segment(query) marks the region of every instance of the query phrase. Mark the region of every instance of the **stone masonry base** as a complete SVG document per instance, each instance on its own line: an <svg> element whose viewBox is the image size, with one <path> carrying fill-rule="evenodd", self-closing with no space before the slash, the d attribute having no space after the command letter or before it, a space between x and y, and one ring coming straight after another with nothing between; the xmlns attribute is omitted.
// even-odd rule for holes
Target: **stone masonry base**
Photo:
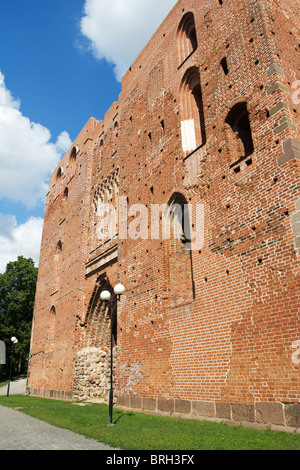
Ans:
<svg viewBox="0 0 300 470"><path fill-rule="evenodd" d="M181 399L143 398L135 396L118 396L116 406L125 409L131 409L148 413L193 419L213 420L235 425L242 425L259 429L269 429L300 433L300 404L296 403L278 403L260 402L253 404L247 404L211 402L201 402Z"/></svg>
<svg viewBox="0 0 300 470"><path fill-rule="evenodd" d="M52 390L38 389L27 387L26 390L26 394L32 396L62 400L68 401L72 401L74 399L74 395L73 392L65 391L58 391Z"/></svg>
<svg viewBox="0 0 300 470"><path fill-rule="evenodd" d="M247 404L212 402L205 402L177 399L149 398L145 398L134 396L116 396L116 407L125 409L166 416L180 417L190 419L210 420L235 425L240 425L260 429L269 429L296 433L300 434L300 403L284 403L258 402L254 404ZM70 401L74 400L74 396L73 392L69 392L39 389L27 388L26 392L28 395Z"/></svg>

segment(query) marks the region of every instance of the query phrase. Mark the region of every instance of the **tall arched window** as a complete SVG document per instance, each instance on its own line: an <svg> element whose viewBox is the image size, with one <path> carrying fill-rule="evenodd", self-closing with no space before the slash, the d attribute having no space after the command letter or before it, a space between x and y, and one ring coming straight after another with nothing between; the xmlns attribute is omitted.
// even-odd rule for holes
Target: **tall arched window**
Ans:
<svg viewBox="0 0 300 470"><path fill-rule="evenodd" d="M59 224L61 224L65 221L67 213L68 205L68 196L69 192L68 187L65 187L64 193L63 193L60 205L60 211Z"/></svg>
<svg viewBox="0 0 300 470"><path fill-rule="evenodd" d="M60 271L62 248L62 244L61 240L59 240L56 245L55 253L54 255L53 270L52 277L53 275L53 280L52 293L56 293L59 289L60 279Z"/></svg>
<svg viewBox="0 0 300 470"><path fill-rule="evenodd" d="M186 71L181 84L181 97L183 112L183 120L181 124L182 138L182 143L183 151L187 152L191 152L206 143L206 136L204 115L202 93L199 69L196 67L192 67Z"/></svg>
<svg viewBox="0 0 300 470"><path fill-rule="evenodd" d="M182 194L178 193L174 193L168 204L167 222L169 223L171 229L170 232L174 237L177 240L187 249L190 249L190 243L191 239L190 232L190 225L188 208L188 204L186 198Z"/></svg>
<svg viewBox="0 0 300 470"><path fill-rule="evenodd" d="M76 160L77 154L79 150L76 146L74 146L71 151L69 161L69 170L72 172L74 172L76 165Z"/></svg>
<svg viewBox="0 0 300 470"><path fill-rule="evenodd" d="M62 176L64 171L62 167L59 167L56 174L55 189L55 196L58 196L60 194L61 186Z"/></svg>
<svg viewBox="0 0 300 470"><path fill-rule="evenodd" d="M54 348L55 338L56 315L56 309L54 305L52 305L51 310L50 308L48 327L48 352L53 352Z"/></svg>
<svg viewBox="0 0 300 470"><path fill-rule="evenodd" d="M116 153L118 149L118 145L119 131L119 124L116 120L114 123L113 130L112 147L112 155L114 156Z"/></svg>
<svg viewBox="0 0 300 470"><path fill-rule="evenodd" d="M168 210L165 222L170 224L170 232L174 234L171 238L168 251L169 273L170 301L172 306L180 305L191 301L194 297L194 289L192 261L190 222L187 199L181 193L174 193L168 204Z"/></svg>
<svg viewBox="0 0 300 470"><path fill-rule="evenodd" d="M194 16L192 12L187 12L183 17L179 25L177 33L177 38L179 57L179 63L182 64L197 48L197 38L195 24Z"/></svg>

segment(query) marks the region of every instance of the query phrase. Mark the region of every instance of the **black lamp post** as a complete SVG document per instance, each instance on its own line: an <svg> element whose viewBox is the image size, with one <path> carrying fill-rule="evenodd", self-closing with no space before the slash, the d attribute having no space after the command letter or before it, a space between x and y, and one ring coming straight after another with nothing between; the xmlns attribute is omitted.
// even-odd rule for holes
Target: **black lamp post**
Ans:
<svg viewBox="0 0 300 470"><path fill-rule="evenodd" d="M113 308L114 302L120 301L121 295L125 292L125 288L122 284L118 284L114 289L114 293L117 295L116 299L112 299L110 291L105 291L101 292L100 296L101 300L105 301L107 306L110 305L111 311L111 353L110 374L110 381L109 404L109 425L113 425L112 421L113 409Z"/></svg>
<svg viewBox="0 0 300 470"><path fill-rule="evenodd" d="M10 385L12 374L13 359L14 345L18 343L18 339L16 337L12 337L11 339L12 345L11 358L10 369L9 376L9 380L7 390L7 398L9 397Z"/></svg>

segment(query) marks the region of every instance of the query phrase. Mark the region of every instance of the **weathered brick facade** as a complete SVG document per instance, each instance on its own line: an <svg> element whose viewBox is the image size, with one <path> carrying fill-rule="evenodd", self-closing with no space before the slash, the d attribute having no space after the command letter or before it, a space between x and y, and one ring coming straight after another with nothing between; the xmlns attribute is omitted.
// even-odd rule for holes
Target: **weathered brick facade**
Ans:
<svg viewBox="0 0 300 470"><path fill-rule="evenodd" d="M122 282L127 289L114 316L116 402L121 406L243 421L300 427L300 325L299 321L300 187L300 28L300 0L264 0L180 0L122 79L122 93L100 122L91 118L51 177L47 198L33 327L28 387L31 393L68 398L102 397L107 389L110 334L110 316L100 299L100 292ZM151 223L155 204L170 207L169 215L160 216L171 225L173 204L186 205L194 209L181 240L154 235ZM109 238L101 237L101 202L109 203L119 211L115 229ZM131 209L134 204L149 215L145 225L137 220L138 214Z"/></svg>

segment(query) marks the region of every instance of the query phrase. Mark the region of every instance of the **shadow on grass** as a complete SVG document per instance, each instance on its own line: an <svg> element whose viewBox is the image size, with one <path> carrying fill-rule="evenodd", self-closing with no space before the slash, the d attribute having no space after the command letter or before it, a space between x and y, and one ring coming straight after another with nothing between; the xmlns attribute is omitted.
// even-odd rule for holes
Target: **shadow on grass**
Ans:
<svg viewBox="0 0 300 470"><path fill-rule="evenodd" d="M119 410L115 410L114 414L116 415L120 415L115 419L114 418L113 423L116 424L120 421L122 420L122 422L128 417L134 417L134 414L129 412L126 412L126 413Z"/></svg>

